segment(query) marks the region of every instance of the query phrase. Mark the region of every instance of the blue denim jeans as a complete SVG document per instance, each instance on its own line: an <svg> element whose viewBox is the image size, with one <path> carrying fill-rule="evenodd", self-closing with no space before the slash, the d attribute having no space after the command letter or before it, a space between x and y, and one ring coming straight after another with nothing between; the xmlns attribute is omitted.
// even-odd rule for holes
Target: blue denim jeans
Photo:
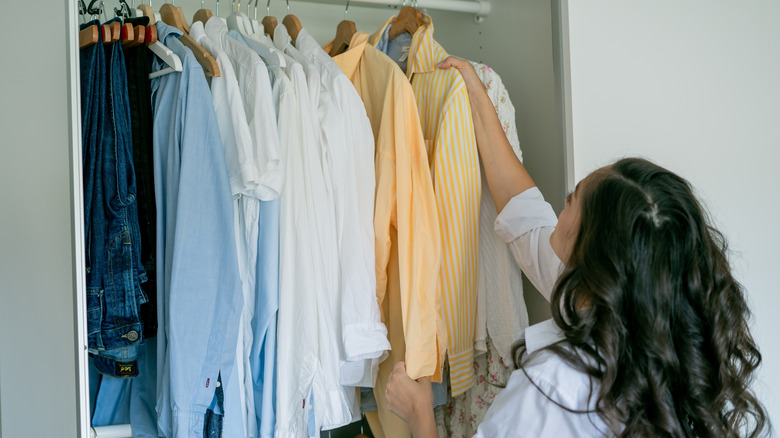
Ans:
<svg viewBox="0 0 780 438"><path fill-rule="evenodd" d="M139 308L147 299L140 286L147 279L141 261L135 179L132 157L132 139L125 67L121 44L104 45L101 42L81 52L81 63L83 116L84 180L86 243L87 304L89 348L97 371L118 377L134 377L138 375L137 350L143 339Z"/></svg>

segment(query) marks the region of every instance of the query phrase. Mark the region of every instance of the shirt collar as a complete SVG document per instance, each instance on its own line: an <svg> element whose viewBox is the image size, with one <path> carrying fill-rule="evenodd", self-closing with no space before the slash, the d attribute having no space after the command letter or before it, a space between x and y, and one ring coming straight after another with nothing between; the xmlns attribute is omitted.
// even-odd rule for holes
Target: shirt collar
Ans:
<svg viewBox="0 0 780 438"><path fill-rule="evenodd" d="M172 26L166 24L162 21L158 21L156 24L158 35L158 40L164 42L168 35L172 35L178 38L184 33L182 31Z"/></svg>
<svg viewBox="0 0 780 438"><path fill-rule="evenodd" d="M202 38L207 38L205 31L204 24L200 21L196 21L192 23L190 31L190 35L196 42L201 43Z"/></svg>
<svg viewBox="0 0 780 438"><path fill-rule="evenodd" d="M524 330L523 335L525 339L526 353L530 355L534 352L553 344L566 338L565 337L562 331L555 323L553 319L548 319L548 320L538 323L529 327Z"/></svg>
<svg viewBox="0 0 780 438"><path fill-rule="evenodd" d="M228 30L227 24L219 18L215 16L208 19L204 27L205 32L209 38L213 40L221 43L222 35L227 34Z"/></svg>
<svg viewBox="0 0 780 438"><path fill-rule="evenodd" d="M422 24L417 30L413 36L408 67L406 73L409 78L416 73L423 73L435 71L438 67L438 64L448 56L447 52L434 40L433 35L434 29L433 22L430 16L422 13ZM380 47L386 47L390 27L397 17L391 17L376 33L371 36L371 44L382 50Z"/></svg>
<svg viewBox="0 0 780 438"><path fill-rule="evenodd" d="M332 58L347 76L352 78L363 55L367 46L369 38L368 34L364 32L356 32L352 37L348 48L346 51ZM333 44L333 40L322 48L327 52L329 52Z"/></svg>
<svg viewBox="0 0 780 438"><path fill-rule="evenodd" d="M295 47L302 53L307 54L312 54L316 51L322 51L322 49L310 33L303 27L299 32L298 36L295 43Z"/></svg>

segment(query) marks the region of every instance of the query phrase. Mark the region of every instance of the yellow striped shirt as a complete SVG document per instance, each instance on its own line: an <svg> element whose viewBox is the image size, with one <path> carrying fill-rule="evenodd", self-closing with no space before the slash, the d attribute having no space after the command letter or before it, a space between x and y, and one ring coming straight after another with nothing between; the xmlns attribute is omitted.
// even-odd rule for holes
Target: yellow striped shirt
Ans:
<svg viewBox="0 0 780 438"><path fill-rule="evenodd" d="M466 391L475 381L473 366L473 353L477 300L477 280L479 237L479 216L481 181L477 149L468 95L462 76L456 69L440 70L437 65L449 55L433 38L433 23L429 16L423 14L423 24L414 34L409 53L407 75L411 82L415 95L428 151L442 237L442 261L438 287L442 302L442 313L448 332L446 336L452 395L456 396ZM372 39L372 44L377 45L396 17L392 17Z"/></svg>

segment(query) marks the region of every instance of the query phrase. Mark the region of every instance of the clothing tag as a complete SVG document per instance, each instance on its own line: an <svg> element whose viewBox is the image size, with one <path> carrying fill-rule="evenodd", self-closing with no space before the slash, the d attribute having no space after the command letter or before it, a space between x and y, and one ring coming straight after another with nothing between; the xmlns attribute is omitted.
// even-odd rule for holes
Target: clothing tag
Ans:
<svg viewBox="0 0 780 438"><path fill-rule="evenodd" d="M411 46L405 46L401 48L402 54L400 58L399 57L398 62L402 62L406 61L409 57Z"/></svg>
<svg viewBox="0 0 780 438"><path fill-rule="evenodd" d="M120 377L137 376L138 374L137 366L137 362L128 362L126 363L116 362L116 376Z"/></svg>

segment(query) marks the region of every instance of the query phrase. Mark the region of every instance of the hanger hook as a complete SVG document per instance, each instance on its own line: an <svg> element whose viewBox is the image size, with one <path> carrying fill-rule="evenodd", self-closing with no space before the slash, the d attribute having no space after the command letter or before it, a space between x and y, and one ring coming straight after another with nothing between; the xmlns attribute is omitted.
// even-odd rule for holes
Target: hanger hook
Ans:
<svg viewBox="0 0 780 438"><path fill-rule="evenodd" d="M286 0L287 12L288 16L290 13L290 9L289 0Z"/></svg>
<svg viewBox="0 0 780 438"><path fill-rule="evenodd" d="M270 1L272 0L267 0L267 15L265 16L270 16Z"/></svg>
<svg viewBox="0 0 780 438"><path fill-rule="evenodd" d="M219 0L216 0L216 16L219 16Z"/></svg>
<svg viewBox="0 0 780 438"><path fill-rule="evenodd" d="M344 20L346 21L348 18L348 12L350 1L351 0L347 0L345 10Z"/></svg>

